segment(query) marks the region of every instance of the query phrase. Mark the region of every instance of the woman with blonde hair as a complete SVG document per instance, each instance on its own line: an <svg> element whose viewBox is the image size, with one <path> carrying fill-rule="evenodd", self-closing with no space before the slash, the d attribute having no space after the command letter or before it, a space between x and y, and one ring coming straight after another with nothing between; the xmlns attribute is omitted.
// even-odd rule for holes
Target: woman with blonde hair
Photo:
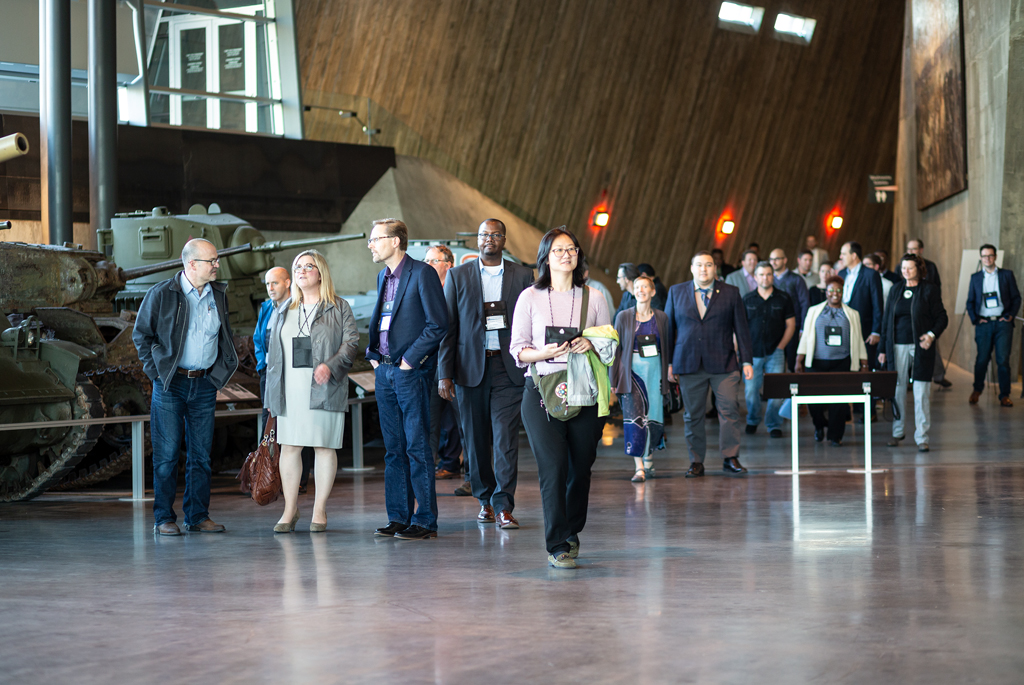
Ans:
<svg viewBox="0 0 1024 685"><path fill-rule="evenodd" d="M301 474L301 451L304 446L313 447L315 452L314 474L316 489L310 532L323 532L326 528L326 505L337 471L337 451L342 445L348 397L348 374L358 349L358 335L354 316L348 303L336 295L328 266L322 254L313 249L299 254L293 261L291 295L272 315L267 357L266 407L277 420L277 440L281 447L280 468L285 505L282 517L274 527L276 533L292 532L298 519L298 493Z"/></svg>

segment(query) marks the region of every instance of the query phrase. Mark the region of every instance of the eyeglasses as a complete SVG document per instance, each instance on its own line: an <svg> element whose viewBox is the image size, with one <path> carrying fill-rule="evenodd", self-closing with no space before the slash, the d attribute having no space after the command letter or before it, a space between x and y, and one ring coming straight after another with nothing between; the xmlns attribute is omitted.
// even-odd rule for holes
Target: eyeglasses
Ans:
<svg viewBox="0 0 1024 685"><path fill-rule="evenodd" d="M214 264L219 264L219 258L215 258L213 259L193 259L190 261L203 262L210 263L211 265Z"/></svg>
<svg viewBox="0 0 1024 685"><path fill-rule="evenodd" d="M384 236L380 236L368 239L367 242L368 246L372 247L378 240L393 238L398 237L393 235L388 235Z"/></svg>
<svg viewBox="0 0 1024 685"><path fill-rule="evenodd" d="M307 264L294 267L293 271L296 273L307 273L313 270L318 269L316 265L312 264Z"/></svg>
<svg viewBox="0 0 1024 685"><path fill-rule="evenodd" d="M994 253L982 253L981 256L982 259L994 259L996 258L996 254Z"/></svg>
<svg viewBox="0 0 1024 685"><path fill-rule="evenodd" d="M428 259L424 261L428 264L433 265L437 265L443 263L451 263L446 259Z"/></svg>
<svg viewBox="0 0 1024 685"><path fill-rule="evenodd" d="M505 235L500 233L478 233L478 238L483 241L486 241L490 239L497 241L505 238Z"/></svg>
<svg viewBox="0 0 1024 685"><path fill-rule="evenodd" d="M575 247L570 248L554 248L550 250L550 254L556 256L554 257L559 258L567 254L571 256L575 255L579 252L579 248Z"/></svg>
<svg viewBox="0 0 1024 685"><path fill-rule="evenodd" d="M843 290L839 288L828 288L826 291L827 294L842 294Z"/></svg>

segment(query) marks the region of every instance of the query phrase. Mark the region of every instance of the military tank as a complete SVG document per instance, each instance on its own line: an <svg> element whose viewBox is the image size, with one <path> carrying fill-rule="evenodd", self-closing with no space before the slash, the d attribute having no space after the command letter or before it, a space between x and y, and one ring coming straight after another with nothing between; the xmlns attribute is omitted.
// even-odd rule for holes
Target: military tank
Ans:
<svg viewBox="0 0 1024 685"><path fill-rule="evenodd" d="M269 253L365 236L341 235L306 240L267 242L259 232L240 218L194 205L186 215L173 216L164 208L116 216L110 229L98 231L99 251L85 250L79 245L52 246L0 241L0 308L11 325L0 337L0 424L147 414L153 389L141 366L131 338L136 310L149 287L181 270L181 260L163 258L178 253L190 237L202 237L214 243L222 260L218 280L227 281L229 313L241 367L232 382L244 387L259 389L249 334L256 323L256 307L266 296L258 275L273 265ZM0 456L0 501L26 500L48 489L71 489L106 480L131 466L131 441L129 424L107 424L99 426L4 431ZM256 431L246 427L244 436L232 436L232 421L219 421L214 440L214 457L226 455L232 443L251 444ZM123 269L115 260L119 258L131 266Z"/></svg>

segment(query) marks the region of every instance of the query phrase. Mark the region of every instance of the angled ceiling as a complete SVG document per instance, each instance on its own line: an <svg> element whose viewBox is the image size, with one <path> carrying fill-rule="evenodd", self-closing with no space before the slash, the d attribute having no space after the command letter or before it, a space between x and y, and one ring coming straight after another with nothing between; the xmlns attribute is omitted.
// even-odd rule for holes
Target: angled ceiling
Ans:
<svg viewBox="0 0 1024 685"><path fill-rule="evenodd" d="M296 9L305 94L330 93L369 96L544 227L567 224L580 235L593 265L613 270L622 261L651 262L669 282L686 278L693 251L720 246L733 261L750 240L793 251L812 232L837 256L840 242L856 238L868 249L890 246L892 208L868 203L868 174L894 172L904 3L889 0L757 2L767 9L760 35L746 35L717 28L718 0L432 0L305 0ZM817 19L813 43L807 47L773 39L771 26L779 10ZM337 120L334 111L314 110L307 114L307 135L316 138ZM588 227L590 214L605 192L611 209L611 223L600 231ZM738 225L732 237L715 236L716 222L727 209ZM824 218L837 208L846 221L839 233L826 235Z"/></svg>

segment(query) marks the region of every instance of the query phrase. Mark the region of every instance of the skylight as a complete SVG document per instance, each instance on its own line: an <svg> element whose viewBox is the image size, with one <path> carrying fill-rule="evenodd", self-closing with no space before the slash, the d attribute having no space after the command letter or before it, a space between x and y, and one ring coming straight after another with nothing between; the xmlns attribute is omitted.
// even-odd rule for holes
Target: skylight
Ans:
<svg viewBox="0 0 1024 685"><path fill-rule="evenodd" d="M816 24L816 20L798 16L781 13L777 17L774 26L776 37L781 40L807 45L810 44Z"/></svg>
<svg viewBox="0 0 1024 685"><path fill-rule="evenodd" d="M719 13L719 27L725 29L744 33L755 34L759 31L763 18L764 8L751 6L733 2L722 2Z"/></svg>

